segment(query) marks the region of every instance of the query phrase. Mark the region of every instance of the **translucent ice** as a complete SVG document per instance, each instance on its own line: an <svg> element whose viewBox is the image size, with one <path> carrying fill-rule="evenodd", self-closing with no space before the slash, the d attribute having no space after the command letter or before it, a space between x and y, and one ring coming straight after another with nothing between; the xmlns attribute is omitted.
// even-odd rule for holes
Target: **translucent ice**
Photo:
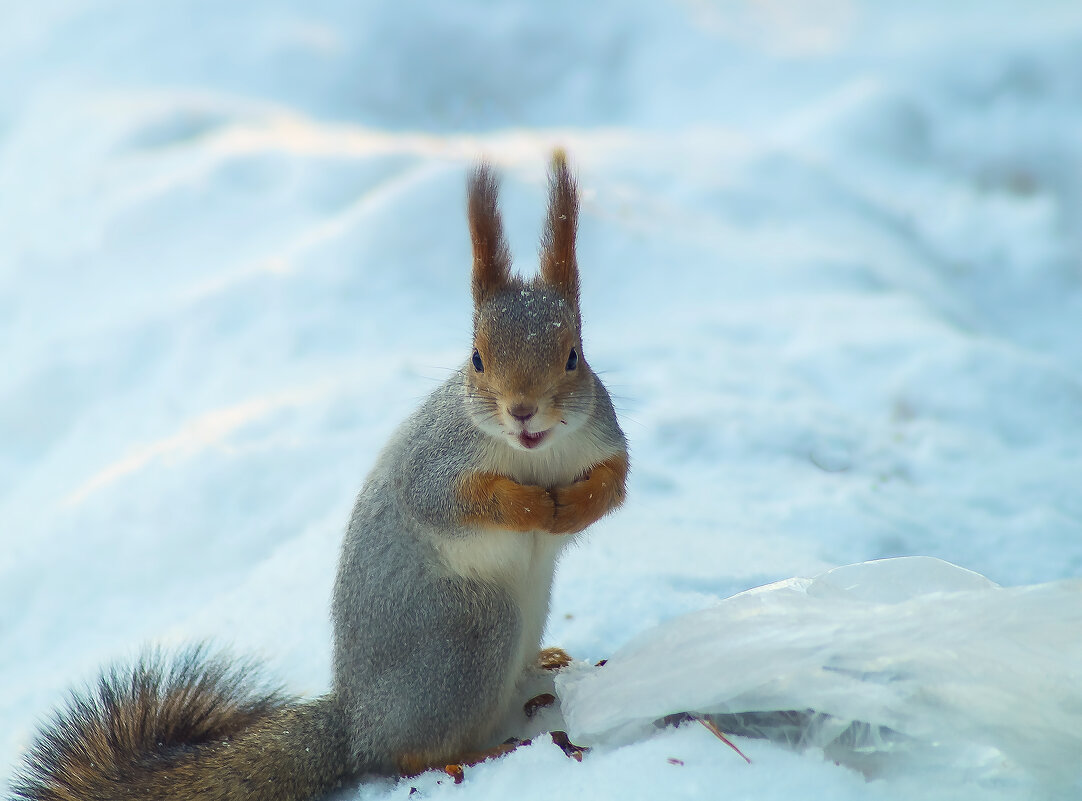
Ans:
<svg viewBox="0 0 1082 801"><path fill-rule="evenodd" d="M1072 580L1014 588L1002 588L979 575L933 558L915 557L868 562L835 569L815 577L786 580L735 595L710 608L669 621L641 635L598 668L582 668L559 677L558 686L569 731L577 743L620 743L646 735L665 716L684 711L710 716L724 731L778 741L797 748L821 748L829 758L875 776L922 767L965 771L993 781L1022 776L1051 785L1075 785L1082 773L1082 581Z"/></svg>

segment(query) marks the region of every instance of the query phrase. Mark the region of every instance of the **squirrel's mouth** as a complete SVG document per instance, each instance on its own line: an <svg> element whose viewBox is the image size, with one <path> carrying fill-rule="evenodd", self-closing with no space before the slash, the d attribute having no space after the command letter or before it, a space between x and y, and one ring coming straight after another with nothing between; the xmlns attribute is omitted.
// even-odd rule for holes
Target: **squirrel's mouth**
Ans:
<svg viewBox="0 0 1082 801"><path fill-rule="evenodd" d="M517 438L520 445L527 449L532 449L537 447L548 435L551 429L547 429L536 433L530 433L526 431L522 431L518 433Z"/></svg>

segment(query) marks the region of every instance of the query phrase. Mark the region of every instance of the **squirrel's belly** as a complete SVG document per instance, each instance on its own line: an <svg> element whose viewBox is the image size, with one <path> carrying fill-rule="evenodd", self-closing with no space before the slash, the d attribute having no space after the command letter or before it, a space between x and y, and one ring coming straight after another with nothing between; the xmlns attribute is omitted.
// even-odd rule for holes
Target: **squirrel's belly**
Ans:
<svg viewBox="0 0 1082 801"><path fill-rule="evenodd" d="M542 532L523 533L480 528L466 536L443 540L437 546L448 570L455 574L501 587L512 597L519 609L521 626L518 646L514 661L524 666L532 662L538 649L547 617L552 580L559 551L568 542L567 538Z"/></svg>
<svg viewBox="0 0 1082 801"><path fill-rule="evenodd" d="M548 618L551 589L556 563L559 553L569 540L563 536L544 533L528 534L535 542L528 580L522 585L518 600L522 615L522 626L519 658L523 668L534 663Z"/></svg>

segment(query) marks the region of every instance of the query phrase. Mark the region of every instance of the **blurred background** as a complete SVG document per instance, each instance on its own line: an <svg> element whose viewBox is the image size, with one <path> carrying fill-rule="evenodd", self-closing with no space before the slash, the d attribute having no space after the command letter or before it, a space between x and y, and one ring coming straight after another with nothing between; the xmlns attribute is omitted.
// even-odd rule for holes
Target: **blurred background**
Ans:
<svg viewBox="0 0 1082 801"><path fill-rule="evenodd" d="M503 171L505 220L519 270L534 270L550 148L566 146L580 178L585 355L614 393L634 453L630 503L563 559L547 638L584 658L599 659L650 625L755 585L868 559L913 554L937 556L1011 585L1082 576L1082 7L1079 3L720 0L412 3L167 0L40 0L0 4L0 687L0 764L13 765L35 725L70 683L145 643L211 638L267 657L293 690L319 693L329 680L327 604L339 540L356 490L392 428L469 354L468 239L462 205L465 169L483 156Z"/></svg>

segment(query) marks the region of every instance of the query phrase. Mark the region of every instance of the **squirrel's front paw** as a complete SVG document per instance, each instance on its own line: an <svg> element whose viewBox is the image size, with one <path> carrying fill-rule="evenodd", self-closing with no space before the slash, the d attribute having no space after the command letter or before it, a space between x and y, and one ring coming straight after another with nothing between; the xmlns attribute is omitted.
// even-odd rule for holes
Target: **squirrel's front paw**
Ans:
<svg viewBox="0 0 1082 801"><path fill-rule="evenodd" d="M555 514L555 500L546 489L540 486L520 484L506 477L488 473L477 473L465 479L459 489L459 498L466 510L464 521L468 523L488 525L515 531L550 530Z"/></svg>
<svg viewBox="0 0 1082 801"><path fill-rule="evenodd" d="M572 534L583 530L600 518L608 511L608 506L601 494L596 491L587 480L572 485L556 488L550 491L555 503L555 511L554 520L548 531L554 534Z"/></svg>
<svg viewBox="0 0 1082 801"><path fill-rule="evenodd" d="M517 530L549 530L555 517L555 502L551 494L543 487L532 485L524 485L508 480L512 486L507 489L501 502L505 509L504 515L515 524L505 526Z"/></svg>
<svg viewBox="0 0 1082 801"><path fill-rule="evenodd" d="M569 534L581 531L621 504L624 497L624 486L627 470L627 456L621 454L593 467L586 478L575 483L549 490L555 502L555 517L550 531L555 534Z"/></svg>

